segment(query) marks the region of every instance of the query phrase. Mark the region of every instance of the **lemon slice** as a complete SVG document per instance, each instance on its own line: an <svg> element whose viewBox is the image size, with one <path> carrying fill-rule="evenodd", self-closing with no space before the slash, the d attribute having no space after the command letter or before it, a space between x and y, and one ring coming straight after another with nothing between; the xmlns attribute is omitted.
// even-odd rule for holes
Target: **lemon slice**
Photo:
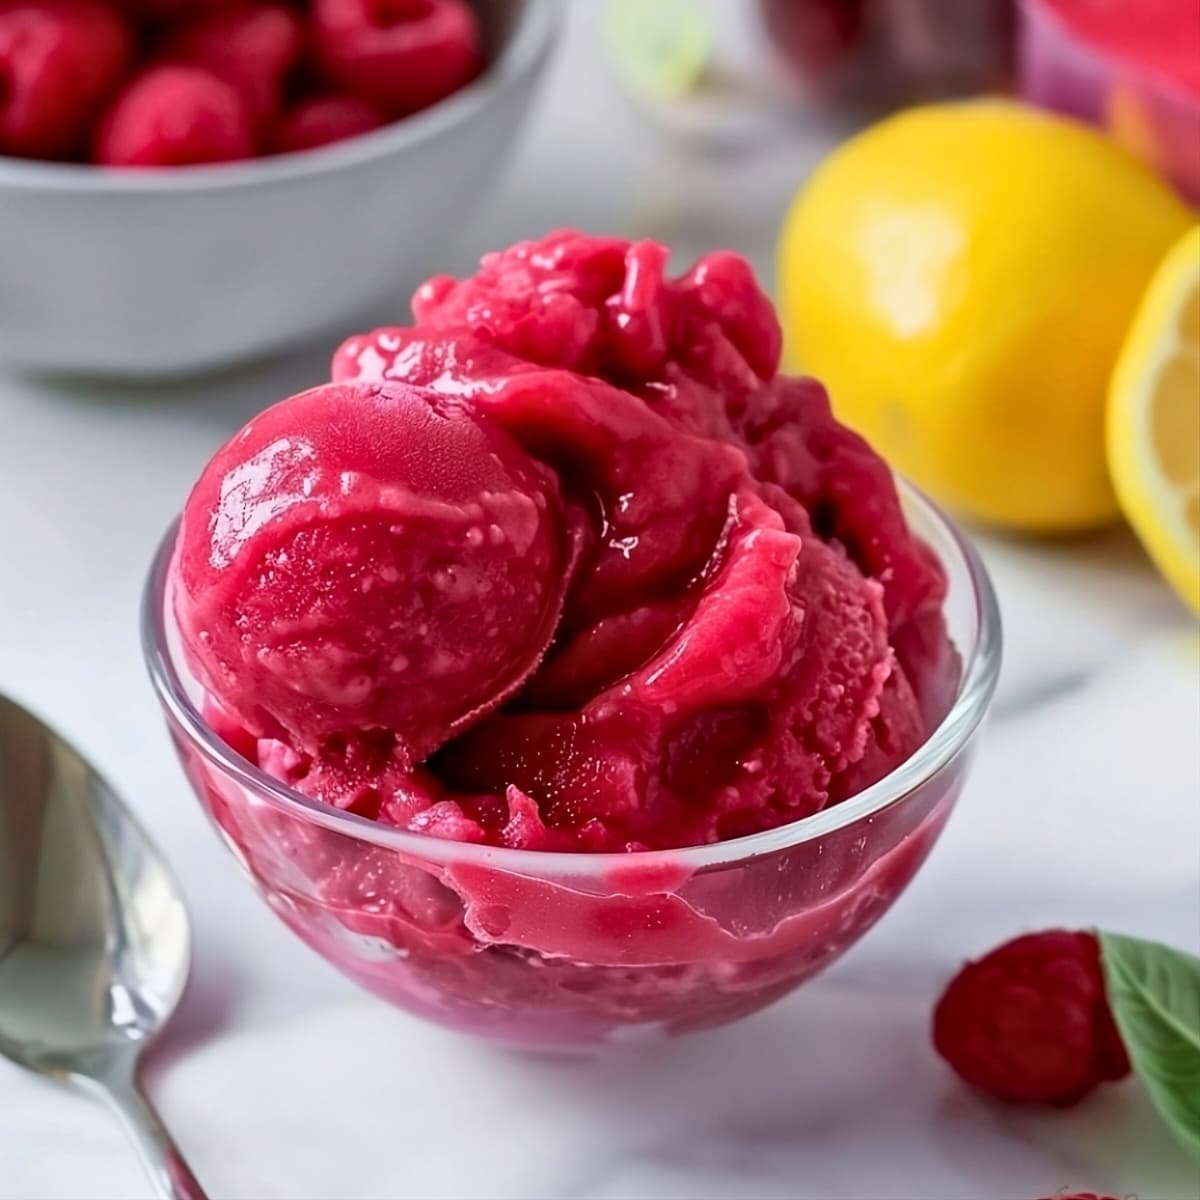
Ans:
<svg viewBox="0 0 1200 1200"><path fill-rule="evenodd" d="M1200 225L1178 240L1155 274L1129 332L1112 377L1108 404L1107 451L1115 489L1125 514L1165 577L1190 607L1200 614Z"/></svg>

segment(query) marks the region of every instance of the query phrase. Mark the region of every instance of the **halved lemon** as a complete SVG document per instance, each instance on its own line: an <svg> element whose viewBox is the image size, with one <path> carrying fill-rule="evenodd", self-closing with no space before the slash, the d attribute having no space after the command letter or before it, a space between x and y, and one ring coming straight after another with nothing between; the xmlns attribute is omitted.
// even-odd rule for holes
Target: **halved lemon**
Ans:
<svg viewBox="0 0 1200 1200"><path fill-rule="evenodd" d="M1130 330L1112 376L1107 413L1107 451L1114 487L1126 516L1165 577L1193 610L1200 614L1200 229L1199 225L1177 241L1153 277Z"/></svg>

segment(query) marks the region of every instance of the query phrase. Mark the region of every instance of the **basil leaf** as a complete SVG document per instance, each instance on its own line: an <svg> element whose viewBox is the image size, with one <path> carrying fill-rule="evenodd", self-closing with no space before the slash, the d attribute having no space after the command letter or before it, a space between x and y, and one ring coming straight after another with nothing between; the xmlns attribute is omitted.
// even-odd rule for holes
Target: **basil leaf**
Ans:
<svg viewBox="0 0 1200 1200"><path fill-rule="evenodd" d="M1190 1153L1200 1158L1200 959L1158 943L1100 931L1098 935L1110 1006L1132 1064L1158 1112Z"/></svg>

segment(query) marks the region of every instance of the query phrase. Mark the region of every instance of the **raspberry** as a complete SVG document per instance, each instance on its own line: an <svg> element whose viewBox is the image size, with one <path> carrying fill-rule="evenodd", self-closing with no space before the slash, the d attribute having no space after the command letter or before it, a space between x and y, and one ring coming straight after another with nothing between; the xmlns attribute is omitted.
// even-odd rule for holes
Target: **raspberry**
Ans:
<svg viewBox="0 0 1200 1200"><path fill-rule="evenodd" d="M861 36L866 14L861 0L762 0L761 5L766 29L785 55L807 79L819 83L829 78L850 56Z"/></svg>
<svg viewBox="0 0 1200 1200"><path fill-rule="evenodd" d="M255 150L253 129L246 103L236 89L211 73L198 67L165 65L150 68L131 82L113 104L98 130L94 156L97 163L115 166L161 167L223 162L251 157Z"/></svg>
<svg viewBox="0 0 1200 1200"><path fill-rule="evenodd" d="M113 0L114 5L134 18L161 23L186 19L192 19L239 6L244 0Z"/></svg>
<svg viewBox="0 0 1200 1200"><path fill-rule="evenodd" d="M477 23L473 12L463 0L313 0L312 17L318 58L327 76L348 92L372 104L389 116L401 116L423 108L455 92L477 74L482 64Z"/></svg>
<svg viewBox="0 0 1200 1200"><path fill-rule="evenodd" d="M1063 1193L1060 1192L1051 1197L1044 1197L1040 1200L1119 1200L1115 1197L1105 1196L1093 1192Z"/></svg>
<svg viewBox="0 0 1200 1200"><path fill-rule="evenodd" d="M240 90L247 101L258 130L263 134L273 125L278 113L284 79L304 53L304 33L300 16L282 4L262 4L248 9L221 12L181 28L168 38L163 48L163 58L205 68Z"/></svg>
<svg viewBox="0 0 1200 1200"><path fill-rule="evenodd" d="M1065 1106L1078 1102L1100 1082L1124 1078L1131 1067L1107 1003L1097 941L1092 933L1052 930L1019 937L992 951L978 962L968 963L947 987L934 1013L933 1034L936 1049L962 1078L980 1090L1012 1103L1040 1103Z"/></svg>
<svg viewBox="0 0 1200 1200"><path fill-rule="evenodd" d="M0 1L0 154L39 158L71 157L86 139L91 122L124 73L132 52L132 36L118 16L105 6L89 0L33 0L13 2Z"/></svg>
<svg viewBox="0 0 1200 1200"><path fill-rule="evenodd" d="M302 151L354 137L381 127L384 123L378 113L365 102L347 96L321 96L302 101L284 115L279 124L275 138L275 150L281 153Z"/></svg>

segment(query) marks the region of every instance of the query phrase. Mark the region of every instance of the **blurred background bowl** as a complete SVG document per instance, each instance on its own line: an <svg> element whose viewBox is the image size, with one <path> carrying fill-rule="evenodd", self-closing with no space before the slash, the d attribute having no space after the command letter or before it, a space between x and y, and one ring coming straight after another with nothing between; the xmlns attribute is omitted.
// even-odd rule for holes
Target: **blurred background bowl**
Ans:
<svg viewBox="0 0 1200 1200"><path fill-rule="evenodd" d="M329 330L344 329L371 305L418 284L504 161L554 44L559 22L559 0L479 0L489 66L480 78L443 102L376 132L312 152L226 165L152 171L108 171L88 166L0 159L0 361L27 369L133 377L186 375L262 356Z"/></svg>

